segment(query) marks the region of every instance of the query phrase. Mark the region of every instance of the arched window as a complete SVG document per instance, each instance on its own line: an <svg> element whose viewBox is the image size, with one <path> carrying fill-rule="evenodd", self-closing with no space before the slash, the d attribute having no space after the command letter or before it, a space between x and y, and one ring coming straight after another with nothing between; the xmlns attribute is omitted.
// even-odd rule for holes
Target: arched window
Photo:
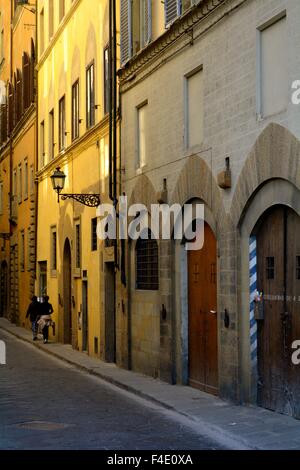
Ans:
<svg viewBox="0 0 300 470"><path fill-rule="evenodd" d="M151 232L149 229L148 234L148 239L144 239L140 238L137 240L136 247L136 289L141 290L159 290L158 258L158 245L156 240L151 239Z"/></svg>

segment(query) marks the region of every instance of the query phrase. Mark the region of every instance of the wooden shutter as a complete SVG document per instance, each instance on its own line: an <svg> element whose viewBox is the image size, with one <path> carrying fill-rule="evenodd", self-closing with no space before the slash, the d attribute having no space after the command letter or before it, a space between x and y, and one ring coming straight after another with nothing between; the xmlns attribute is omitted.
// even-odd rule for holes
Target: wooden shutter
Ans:
<svg viewBox="0 0 300 470"><path fill-rule="evenodd" d="M0 141L1 145L6 142L7 138L7 106L6 104L2 104L0 108L0 114L1 112L0 120L1 130L0 137Z"/></svg>
<svg viewBox="0 0 300 470"><path fill-rule="evenodd" d="M145 25L144 23L145 39L147 45L151 40L152 38L152 0L144 0L145 2L145 19L144 17Z"/></svg>
<svg viewBox="0 0 300 470"><path fill-rule="evenodd" d="M131 25L132 5L132 0L121 0L121 16L120 20L121 30L121 65L125 64L130 58L132 53L132 29Z"/></svg>
<svg viewBox="0 0 300 470"><path fill-rule="evenodd" d="M22 75L20 70L18 69L16 74L15 75L15 123L19 122L22 116Z"/></svg>
<svg viewBox="0 0 300 470"><path fill-rule="evenodd" d="M23 109L25 110L29 107L31 103L30 94L30 78L31 74L30 67L30 59L27 53L25 52L23 53L22 62L22 66L23 80L22 85Z"/></svg>
<svg viewBox="0 0 300 470"><path fill-rule="evenodd" d="M14 91L13 86L10 82L8 85L8 130L9 134L13 131L14 123Z"/></svg>
<svg viewBox="0 0 300 470"><path fill-rule="evenodd" d="M164 0L165 12L165 23L166 27L168 26L180 15L181 11L181 0Z"/></svg>
<svg viewBox="0 0 300 470"><path fill-rule="evenodd" d="M30 68L29 87L29 98L30 104L34 102L35 100L35 94L36 90L35 83L35 46L33 40L31 40L31 49Z"/></svg>

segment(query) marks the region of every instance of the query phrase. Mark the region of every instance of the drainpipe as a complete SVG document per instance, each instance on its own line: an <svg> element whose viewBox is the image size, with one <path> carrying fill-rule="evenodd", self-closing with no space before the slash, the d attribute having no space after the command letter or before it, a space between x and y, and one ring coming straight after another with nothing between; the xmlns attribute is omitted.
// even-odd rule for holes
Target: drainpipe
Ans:
<svg viewBox="0 0 300 470"><path fill-rule="evenodd" d="M114 0L109 0L109 197L113 202L113 190L112 171L113 149L113 108L112 110L113 104L113 88L112 84L113 64L112 66L113 60L112 56L113 52L112 23L112 15L113 11L112 2Z"/></svg>
<svg viewBox="0 0 300 470"><path fill-rule="evenodd" d="M36 68L38 60L38 30L37 26L38 18L38 2L36 2L35 13L35 62L34 66L35 88L35 97L34 95L36 117L35 120L35 151L34 172L33 176L35 180L35 175L38 170L39 151L38 140L38 115L39 117L38 108L38 72ZM35 195L35 213L34 217L35 221L34 244L34 272L33 274L35 282L37 278L37 245L38 223L38 207L39 195L38 191L39 187L38 182L39 181L34 181Z"/></svg>
<svg viewBox="0 0 300 470"><path fill-rule="evenodd" d="M13 170L13 131L10 132L9 139L10 141L9 146L10 150L9 163L9 209L10 213L9 214L10 236L12 236L12 207L13 209L12 201ZM14 2L11 2L11 7L10 30L10 83L13 84L13 26L14 6ZM16 320L15 315L15 305L12 305L11 290L12 275L11 256L11 241L9 241L9 294L10 304L13 309L13 313L10 308L10 319L13 324ZM8 119L8 126L9 124L9 117Z"/></svg>

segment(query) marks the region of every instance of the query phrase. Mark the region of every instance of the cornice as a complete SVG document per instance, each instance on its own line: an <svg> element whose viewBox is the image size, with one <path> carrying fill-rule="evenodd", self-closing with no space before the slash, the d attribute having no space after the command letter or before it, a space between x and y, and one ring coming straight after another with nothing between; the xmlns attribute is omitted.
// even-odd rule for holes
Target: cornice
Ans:
<svg viewBox="0 0 300 470"><path fill-rule="evenodd" d="M193 28L202 20L206 18L218 8L231 0L200 0L200 3L192 7L183 15L177 18L165 32L155 40L151 42L134 56L118 71L121 81L129 79L132 79L132 75L139 72L145 64L147 64L158 56L171 46L179 39L185 36L190 38L191 42L193 39Z"/></svg>
<svg viewBox="0 0 300 470"><path fill-rule="evenodd" d="M63 151L58 154L54 159L49 162L41 169L37 173L38 182L50 176L55 168L58 166L62 166L66 164L81 154L85 150L96 144L98 140L106 135L108 131L108 115L106 117L69 146Z"/></svg>

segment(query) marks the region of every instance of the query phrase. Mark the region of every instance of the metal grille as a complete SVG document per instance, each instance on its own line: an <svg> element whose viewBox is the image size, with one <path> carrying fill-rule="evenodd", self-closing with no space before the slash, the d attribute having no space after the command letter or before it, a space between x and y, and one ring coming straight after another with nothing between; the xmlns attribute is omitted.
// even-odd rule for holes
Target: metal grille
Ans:
<svg viewBox="0 0 300 470"><path fill-rule="evenodd" d="M136 288L140 290L158 290L159 286L158 273L158 246L156 240L151 240L149 235L149 240L138 239L136 246Z"/></svg>
<svg viewBox="0 0 300 470"><path fill-rule="evenodd" d="M297 256L296 259L296 279L299 280L300 280L300 256Z"/></svg>
<svg viewBox="0 0 300 470"><path fill-rule="evenodd" d="M93 218L91 221L91 247L92 251L96 251L97 249L97 218Z"/></svg>
<svg viewBox="0 0 300 470"><path fill-rule="evenodd" d="M267 257L266 262L267 279L270 280L274 280L275 276L275 258L273 257Z"/></svg>

